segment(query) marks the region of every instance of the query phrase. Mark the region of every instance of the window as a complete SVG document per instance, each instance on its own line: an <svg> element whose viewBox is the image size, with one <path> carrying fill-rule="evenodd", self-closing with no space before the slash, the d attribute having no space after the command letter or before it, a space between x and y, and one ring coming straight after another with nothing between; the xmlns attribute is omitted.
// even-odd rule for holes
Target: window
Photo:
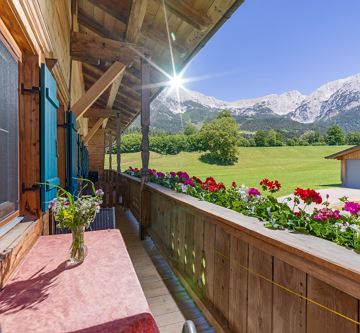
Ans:
<svg viewBox="0 0 360 333"><path fill-rule="evenodd" d="M18 209L19 196L18 171L18 111L19 107L18 94L18 63L6 46L4 41L0 37L0 222Z"/></svg>

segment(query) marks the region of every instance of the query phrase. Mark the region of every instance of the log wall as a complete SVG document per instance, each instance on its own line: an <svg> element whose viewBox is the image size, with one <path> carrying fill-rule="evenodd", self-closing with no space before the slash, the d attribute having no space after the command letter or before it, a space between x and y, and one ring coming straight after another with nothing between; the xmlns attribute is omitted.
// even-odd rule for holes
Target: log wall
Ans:
<svg viewBox="0 0 360 333"><path fill-rule="evenodd" d="M154 184L145 185L146 191L150 192L150 202L139 204L141 195L139 179L124 175L128 185L129 206L134 214L139 216L139 207L147 207L150 211L149 221L140 221L146 224L148 233L167 259L194 299L214 326L220 332L282 332L303 333L334 332L359 333L360 267L360 255L328 241L310 236L266 229L259 221L227 209L175 192Z"/></svg>

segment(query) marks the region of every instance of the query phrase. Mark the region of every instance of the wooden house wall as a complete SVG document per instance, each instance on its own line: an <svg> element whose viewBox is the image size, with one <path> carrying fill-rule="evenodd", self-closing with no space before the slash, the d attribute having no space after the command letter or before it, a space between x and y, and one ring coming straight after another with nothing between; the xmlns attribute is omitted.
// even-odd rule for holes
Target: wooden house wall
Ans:
<svg viewBox="0 0 360 333"><path fill-rule="evenodd" d="M23 83L25 87L39 86L39 74L40 64L49 59L58 59L52 71L58 85L58 97L61 103L59 111L59 123L63 124L65 119L65 113L69 105L81 97L84 92L81 64L73 61L71 77L70 55L69 51L70 41L70 0L0 0L0 18L6 28L22 54L19 76L19 84ZM0 260L0 287L4 284L40 235L49 233L49 212L43 213L40 208L40 191L31 187L40 181L40 117L39 94L19 94L19 188L19 213L25 216L30 222L22 224L12 230L1 240L6 246ZM65 131L59 127L58 135L59 169L59 174L63 186L65 178ZM78 125L86 124L82 119ZM22 187L29 189L22 192ZM73 80L70 86L70 76Z"/></svg>

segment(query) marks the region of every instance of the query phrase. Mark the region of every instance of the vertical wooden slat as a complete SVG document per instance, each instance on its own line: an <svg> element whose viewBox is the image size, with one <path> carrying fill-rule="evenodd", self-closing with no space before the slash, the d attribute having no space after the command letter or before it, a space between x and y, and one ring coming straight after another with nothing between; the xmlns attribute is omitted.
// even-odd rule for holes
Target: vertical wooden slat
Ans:
<svg viewBox="0 0 360 333"><path fill-rule="evenodd" d="M203 251L204 243L204 224L203 217L199 214L195 215L194 228L194 254L195 252L194 265L195 272L194 274L196 283L196 287L203 291L203 286L201 282L202 262Z"/></svg>
<svg viewBox="0 0 360 333"><path fill-rule="evenodd" d="M229 293L230 271L230 235L223 229L218 225L216 226L215 249L215 262L214 285L214 304L216 308L221 320L228 321L229 315Z"/></svg>
<svg viewBox="0 0 360 333"><path fill-rule="evenodd" d="M205 266L204 270L205 276L205 297L212 305L214 300L214 282L215 260L215 225L209 220L205 220L204 223L204 254L203 254Z"/></svg>
<svg viewBox="0 0 360 333"><path fill-rule="evenodd" d="M304 333L306 332L306 301L303 299L275 285L273 287L273 332L281 332ZM274 281L283 286L300 295L306 295L306 273L303 272L276 258L274 258Z"/></svg>
<svg viewBox="0 0 360 333"><path fill-rule="evenodd" d="M308 275L307 286L307 296L308 298L340 313L341 314L358 321L358 300L331 286L319 280ZM307 302L307 332L310 333L315 332L338 333L342 332L351 333L358 333L358 326L354 323L315 304Z"/></svg>
<svg viewBox="0 0 360 333"><path fill-rule="evenodd" d="M185 263L185 271L188 276L193 280L194 279L193 270L194 258L193 254L194 250L194 222L195 218L193 214L186 212L185 217L185 240L184 249L186 262Z"/></svg>
<svg viewBox="0 0 360 333"><path fill-rule="evenodd" d="M247 302L248 280L248 273L246 269L248 266L249 247L248 243L244 242L233 236L231 237L230 256L230 277L229 300L229 322L230 328L236 332L242 333L247 331Z"/></svg>
<svg viewBox="0 0 360 333"><path fill-rule="evenodd" d="M272 283L265 280L256 274L258 274L268 279L272 280L273 262L272 256L264 252L253 246L249 246L249 271L250 269L248 280L248 331L256 333L272 333Z"/></svg>

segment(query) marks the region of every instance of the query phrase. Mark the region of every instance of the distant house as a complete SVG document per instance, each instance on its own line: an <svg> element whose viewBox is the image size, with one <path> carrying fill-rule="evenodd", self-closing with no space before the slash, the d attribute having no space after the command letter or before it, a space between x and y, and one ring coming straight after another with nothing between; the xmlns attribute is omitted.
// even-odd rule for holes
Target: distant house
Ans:
<svg viewBox="0 0 360 333"><path fill-rule="evenodd" d="M353 147L339 152L325 157L327 159L336 159L341 161L341 173L342 185L346 187L356 188L360 188L360 145Z"/></svg>

